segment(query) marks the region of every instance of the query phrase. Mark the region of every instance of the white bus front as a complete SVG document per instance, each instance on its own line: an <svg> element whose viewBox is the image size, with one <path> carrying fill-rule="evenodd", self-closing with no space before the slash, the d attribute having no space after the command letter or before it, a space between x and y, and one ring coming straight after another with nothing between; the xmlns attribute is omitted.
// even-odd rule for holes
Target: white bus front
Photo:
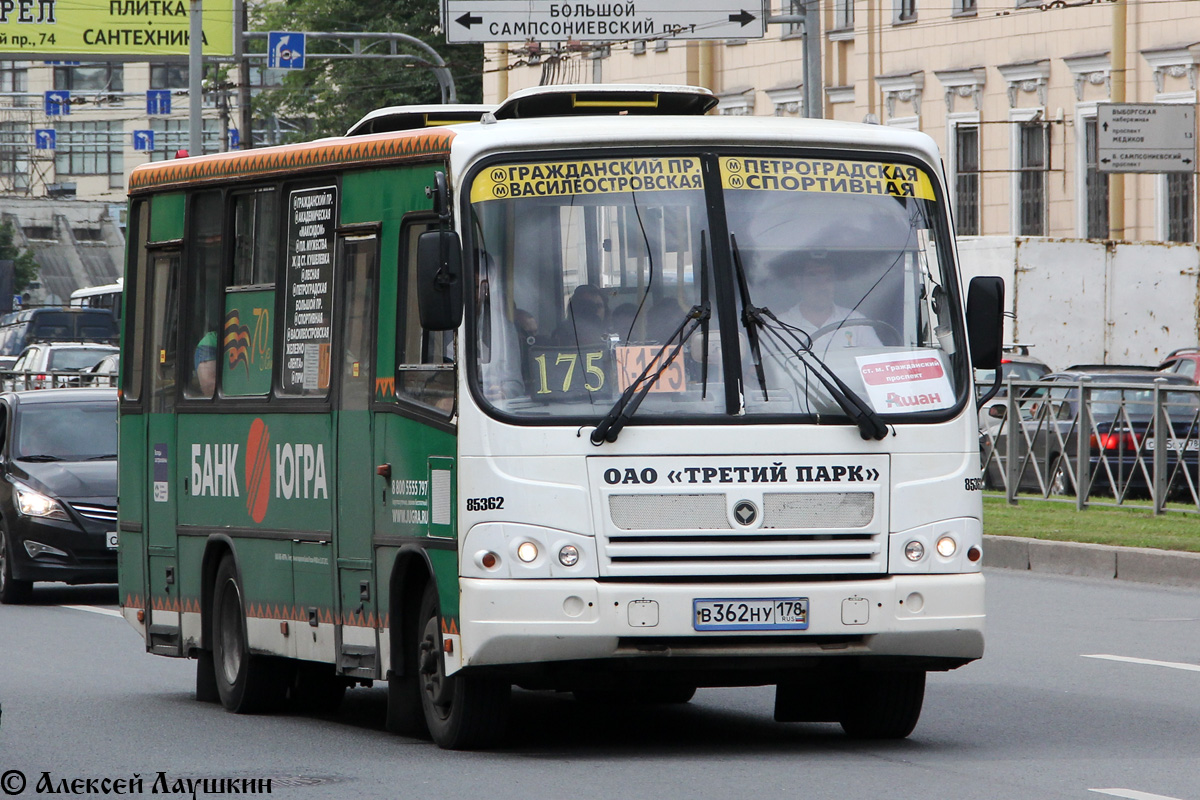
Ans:
<svg viewBox="0 0 1200 800"><path fill-rule="evenodd" d="M708 118L653 120L611 118L481 126L455 143L480 149L459 171L457 207L463 244L466 305L460 360L458 503L461 592L456 646L446 650L446 670L490 671L525 686L575 690L578 694L686 699L696 686L777 684L777 719L838 721L856 736L905 736L919 716L926 670L953 669L983 655L984 615L977 433L961 290L936 156L919 136L841 126L820 147L784 146L796 127ZM495 143L523 135L532 141L503 153ZM632 144L603 150L583 145L590 140Z"/></svg>

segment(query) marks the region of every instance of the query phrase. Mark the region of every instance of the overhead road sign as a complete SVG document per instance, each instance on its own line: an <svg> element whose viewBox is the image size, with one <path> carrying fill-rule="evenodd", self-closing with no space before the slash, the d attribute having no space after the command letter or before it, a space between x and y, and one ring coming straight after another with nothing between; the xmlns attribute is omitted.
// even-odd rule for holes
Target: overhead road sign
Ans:
<svg viewBox="0 0 1200 800"><path fill-rule="evenodd" d="M170 115L172 104L170 90L147 90L146 95L147 115Z"/></svg>
<svg viewBox="0 0 1200 800"><path fill-rule="evenodd" d="M1194 172L1196 167L1196 129L1195 106L1189 104L1142 103L1097 104L1097 147L1098 167L1101 172L1155 173L1174 172Z"/></svg>
<svg viewBox="0 0 1200 800"><path fill-rule="evenodd" d="M269 32L268 37L268 68L281 69L303 69L305 65L306 45L306 37L304 33L292 32Z"/></svg>
<svg viewBox="0 0 1200 800"><path fill-rule="evenodd" d="M761 3L745 5L732 0L695 0L685 3L656 0L617 2L569 2L562 0L443 0L443 17L448 43L524 41L529 39L546 42L571 40L593 42L664 39L731 39L762 38L765 34L765 12Z"/></svg>
<svg viewBox="0 0 1200 800"><path fill-rule="evenodd" d="M35 148L41 150L56 150L56 133L55 129L35 129Z"/></svg>
<svg viewBox="0 0 1200 800"><path fill-rule="evenodd" d="M54 90L44 92L44 112L46 116L70 115L70 92L66 90Z"/></svg>
<svg viewBox="0 0 1200 800"><path fill-rule="evenodd" d="M99 60L140 56L189 56L189 1L185 0L26 0L0 0L0 59L29 59L41 55L78 57L84 60ZM234 54L235 0L202 0L203 52L206 56L229 56Z"/></svg>
<svg viewBox="0 0 1200 800"><path fill-rule="evenodd" d="M136 151L153 151L155 143L155 131L152 129L139 129L133 131L132 137L133 139L133 149Z"/></svg>

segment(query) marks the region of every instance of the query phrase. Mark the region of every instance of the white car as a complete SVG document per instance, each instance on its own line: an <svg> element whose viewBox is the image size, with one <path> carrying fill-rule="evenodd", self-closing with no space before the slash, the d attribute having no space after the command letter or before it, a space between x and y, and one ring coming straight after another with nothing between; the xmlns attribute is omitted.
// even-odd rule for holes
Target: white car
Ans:
<svg viewBox="0 0 1200 800"><path fill-rule="evenodd" d="M18 357L4 383L5 388L12 390L39 389L80 385L79 373L92 367L108 355L119 352L119 347L98 343L71 343L52 342L28 345Z"/></svg>

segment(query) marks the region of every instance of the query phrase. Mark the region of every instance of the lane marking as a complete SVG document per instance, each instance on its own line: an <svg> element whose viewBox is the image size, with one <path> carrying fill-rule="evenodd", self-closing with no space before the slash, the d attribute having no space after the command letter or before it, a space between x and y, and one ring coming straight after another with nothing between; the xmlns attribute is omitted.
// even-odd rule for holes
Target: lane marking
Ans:
<svg viewBox="0 0 1200 800"><path fill-rule="evenodd" d="M1103 654L1083 654L1082 657L1144 665L1157 666L1196 672L1200 672L1200 665L1176 662L1171 662Z"/></svg>
<svg viewBox="0 0 1200 800"><path fill-rule="evenodd" d="M1104 794L1129 800L1179 800L1177 798L1144 792L1136 790L1116 788L1090 788L1089 792Z"/></svg>
<svg viewBox="0 0 1200 800"><path fill-rule="evenodd" d="M89 606L82 606L66 605L62 608L77 610L110 616L123 619L122 613L111 609Z"/></svg>

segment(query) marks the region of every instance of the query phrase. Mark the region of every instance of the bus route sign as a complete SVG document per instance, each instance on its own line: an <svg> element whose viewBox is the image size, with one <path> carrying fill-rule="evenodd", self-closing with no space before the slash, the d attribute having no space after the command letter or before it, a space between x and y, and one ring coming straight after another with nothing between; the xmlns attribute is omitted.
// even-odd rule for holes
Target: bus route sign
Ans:
<svg viewBox="0 0 1200 800"><path fill-rule="evenodd" d="M592 42L665 39L737 39L762 38L765 34L765 15L762 0L744 4L731 0L695 0L685 4L663 0L609 2L554 0L443 0L443 17L448 43L525 41L531 39L543 42L577 40Z"/></svg>

